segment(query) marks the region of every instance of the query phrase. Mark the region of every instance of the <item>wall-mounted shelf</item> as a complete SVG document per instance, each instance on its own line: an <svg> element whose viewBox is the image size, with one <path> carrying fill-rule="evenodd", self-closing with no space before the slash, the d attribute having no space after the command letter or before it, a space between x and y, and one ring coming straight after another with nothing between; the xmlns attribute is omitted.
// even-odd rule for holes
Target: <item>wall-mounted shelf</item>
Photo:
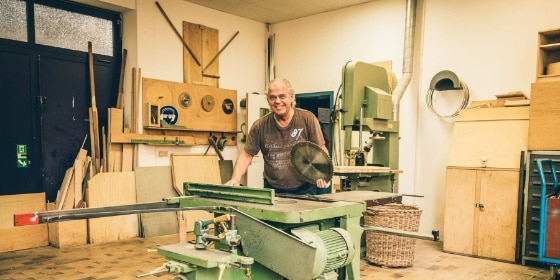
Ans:
<svg viewBox="0 0 560 280"><path fill-rule="evenodd" d="M552 63L560 63L560 33L560 29L551 29L551 30L538 31L538 42L537 65L537 71L536 80L537 82L546 81L560 81L560 69L560 64L556 64L555 67L559 69L559 70L555 70L549 69Z"/></svg>
<svg viewBox="0 0 560 280"><path fill-rule="evenodd" d="M185 137L190 140L186 142L190 145L190 141L192 138L192 146L197 145L209 145L208 138L211 135L215 136L219 139L216 141L224 141L225 146L237 146L237 132L206 131L195 131L190 129L180 128L147 127L144 127L144 135L148 135L148 137L163 137L166 139L178 137L181 139Z"/></svg>

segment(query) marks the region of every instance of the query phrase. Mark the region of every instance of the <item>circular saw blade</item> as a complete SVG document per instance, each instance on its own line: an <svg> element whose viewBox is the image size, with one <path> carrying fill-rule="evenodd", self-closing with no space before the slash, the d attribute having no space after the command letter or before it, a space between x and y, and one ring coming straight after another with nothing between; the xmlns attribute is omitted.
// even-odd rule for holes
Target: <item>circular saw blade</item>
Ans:
<svg viewBox="0 0 560 280"><path fill-rule="evenodd" d="M332 179L333 173L333 164L327 153L316 144L308 141L297 142L291 150L291 164L303 178L307 183L315 184L318 179L323 179L328 182Z"/></svg>

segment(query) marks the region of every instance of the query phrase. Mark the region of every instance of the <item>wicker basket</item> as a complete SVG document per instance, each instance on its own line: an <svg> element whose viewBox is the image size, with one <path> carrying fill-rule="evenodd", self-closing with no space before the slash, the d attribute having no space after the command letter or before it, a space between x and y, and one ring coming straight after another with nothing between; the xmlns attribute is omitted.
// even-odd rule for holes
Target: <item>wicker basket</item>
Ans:
<svg viewBox="0 0 560 280"><path fill-rule="evenodd" d="M366 258L368 262L381 266L392 267L408 267L413 265L414 258L416 239L412 238L370 231L366 231ZM419 207L410 205L396 204L388 204L384 205L368 207L364 217L365 226L370 226L383 227L413 232L417 232L419 227L420 218L422 211Z"/></svg>

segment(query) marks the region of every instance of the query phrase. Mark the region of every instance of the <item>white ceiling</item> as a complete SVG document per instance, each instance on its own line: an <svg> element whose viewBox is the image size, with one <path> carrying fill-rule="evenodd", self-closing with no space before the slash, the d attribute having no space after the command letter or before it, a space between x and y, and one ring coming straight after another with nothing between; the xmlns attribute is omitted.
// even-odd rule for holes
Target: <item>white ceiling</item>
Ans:
<svg viewBox="0 0 560 280"><path fill-rule="evenodd" d="M372 1L375 0L184 0L198 5L235 15L260 22L273 24L318 14Z"/></svg>

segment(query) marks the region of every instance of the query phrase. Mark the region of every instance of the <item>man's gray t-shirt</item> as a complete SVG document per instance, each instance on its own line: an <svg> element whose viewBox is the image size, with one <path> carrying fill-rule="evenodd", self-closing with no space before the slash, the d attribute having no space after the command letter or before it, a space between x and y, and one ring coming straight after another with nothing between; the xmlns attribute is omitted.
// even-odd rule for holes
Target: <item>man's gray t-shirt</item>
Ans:
<svg viewBox="0 0 560 280"><path fill-rule="evenodd" d="M293 117L290 123L285 127L280 127L275 120L273 113L269 113L256 121L251 128L244 148L247 153L254 156L261 150L264 158L264 178L273 186L279 189L290 190L298 187L306 183L292 166L290 156L292 147L297 143L301 141L309 141L321 146L325 144L323 136L318 120L312 112L303 109L295 108Z"/></svg>

